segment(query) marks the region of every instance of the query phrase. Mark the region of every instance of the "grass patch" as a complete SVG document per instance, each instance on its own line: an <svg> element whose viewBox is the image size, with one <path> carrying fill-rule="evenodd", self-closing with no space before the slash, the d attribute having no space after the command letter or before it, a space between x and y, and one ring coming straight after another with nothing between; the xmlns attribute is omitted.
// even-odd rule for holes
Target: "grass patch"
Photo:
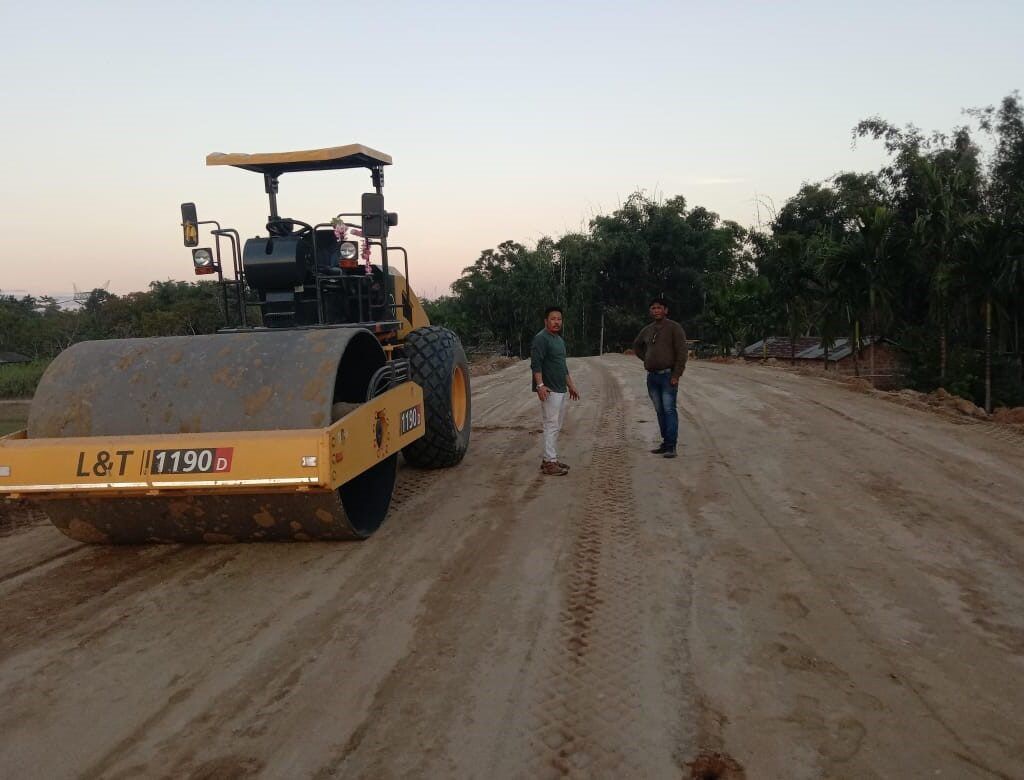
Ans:
<svg viewBox="0 0 1024 780"><path fill-rule="evenodd" d="M27 420L16 421L0 420L0 436L5 436L16 431L24 429L26 426Z"/></svg>
<svg viewBox="0 0 1024 780"><path fill-rule="evenodd" d="M29 402L6 402L0 401L0 436L8 434L26 427L29 408Z"/></svg>
<svg viewBox="0 0 1024 780"><path fill-rule="evenodd" d="M37 360L26 363L0 365L0 399L20 399L31 398L42 375L49 364L50 360Z"/></svg>

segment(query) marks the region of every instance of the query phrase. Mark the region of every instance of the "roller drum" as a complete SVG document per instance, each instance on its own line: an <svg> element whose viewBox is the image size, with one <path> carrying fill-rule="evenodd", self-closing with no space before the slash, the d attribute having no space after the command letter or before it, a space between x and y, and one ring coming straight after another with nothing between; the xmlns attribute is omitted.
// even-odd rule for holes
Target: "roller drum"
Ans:
<svg viewBox="0 0 1024 780"><path fill-rule="evenodd" d="M323 428L330 423L333 403L364 403L371 376L386 360L378 340L365 329L330 328L313 330L257 331L201 336L83 342L63 351L44 374L32 403L27 428L29 438L48 438ZM88 497L45 501L39 505L55 525L72 538L93 543L212 542L364 538L377 529L386 514L394 485L398 456L391 456L335 491L292 493L188 495L106 499Z"/></svg>

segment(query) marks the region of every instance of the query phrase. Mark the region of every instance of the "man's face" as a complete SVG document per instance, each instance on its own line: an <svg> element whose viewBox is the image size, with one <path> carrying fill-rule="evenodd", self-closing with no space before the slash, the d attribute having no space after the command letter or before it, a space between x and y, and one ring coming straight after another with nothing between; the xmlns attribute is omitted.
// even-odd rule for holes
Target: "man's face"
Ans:
<svg viewBox="0 0 1024 780"><path fill-rule="evenodd" d="M659 303L653 303L650 307L650 313L653 319L660 321L666 317L668 310L666 307Z"/></svg>
<svg viewBox="0 0 1024 780"><path fill-rule="evenodd" d="M562 326L562 313L555 311L548 314L545 320L546 329L552 333L560 333Z"/></svg>

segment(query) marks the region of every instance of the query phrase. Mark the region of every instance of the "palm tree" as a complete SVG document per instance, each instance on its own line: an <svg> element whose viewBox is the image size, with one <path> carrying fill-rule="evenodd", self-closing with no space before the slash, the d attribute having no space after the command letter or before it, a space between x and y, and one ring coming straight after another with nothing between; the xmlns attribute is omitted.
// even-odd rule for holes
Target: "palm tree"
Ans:
<svg viewBox="0 0 1024 780"><path fill-rule="evenodd" d="M998 314L1008 321L1010 309L1019 301L1024 279L1024 226L1007 220L1000 214L987 213L975 216L969 225L969 240L966 246L965 280L970 290L978 292L982 297L985 325L985 411L992 414L992 353L993 315ZM1019 355L1019 333L1017 331L1015 347Z"/></svg>
<svg viewBox="0 0 1024 780"><path fill-rule="evenodd" d="M781 324L785 325L790 341L790 360L795 364L795 350L796 338L810 323L814 287L816 282L813 263L809 259L807 243L801 235L794 233L787 233L773 240L760 264L760 272L768 281L771 288L772 308Z"/></svg>
<svg viewBox="0 0 1024 780"><path fill-rule="evenodd" d="M869 373L874 382L875 368L874 344L878 337L881 324L890 318L895 282L893 268L895 256L893 236L896 216L889 208L882 206L869 206L857 210L854 229L835 252L827 256L824 265L824 272L830 277L831 283L842 286L844 290L838 294L848 302L855 334L852 342L856 361L860 346L859 325L861 319L866 313L871 341Z"/></svg>
<svg viewBox="0 0 1024 780"><path fill-rule="evenodd" d="M829 353L838 336L847 331L852 320L851 309L847 294L847 290L842 279L830 273L833 257L840 247L826 234L822 233L813 241L809 251L814 267L813 306L812 319L821 339L821 343L824 353L824 366L828 369Z"/></svg>
<svg viewBox="0 0 1024 780"><path fill-rule="evenodd" d="M829 291L830 305L837 310L842 321L848 329L847 334L853 357L855 374L860 377L859 350L860 319L866 306L867 275L859 254L850 249L849 238L840 244L831 252L824 254L821 259L820 278Z"/></svg>
<svg viewBox="0 0 1024 780"><path fill-rule="evenodd" d="M1004 198L1005 206L996 208L997 218L1000 223L1004 241L1002 261L998 270L997 288L1004 301L1008 312L1012 312L1013 332L1013 348L1016 358L1018 382L1024 383L1024 360L1022 360L1022 349L1020 329L1020 320L1021 310L1024 305L1024 185L1018 184L1011 193L1013 197Z"/></svg>
<svg viewBox="0 0 1024 780"><path fill-rule="evenodd" d="M1016 356L1017 374L1017 381L1024 383L1024 359L1022 359L1022 347L1020 329L1020 319L1021 309L1024 304L1024 227L1018 226L1011 233L1008 243L1008 252L1000 272L998 287L1005 297L1008 309L1012 311L1013 329L1013 350Z"/></svg>
<svg viewBox="0 0 1024 780"><path fill-rule="evenodd" d="M980 293L983 299L985 330L985 411L992 414L992 323L994 299L1000 288L1001 273L1006 263L1009 234L1002 223L990 215L977 215L969 222L965 222L967 240L964 247L964 272L966 285L969 290Z"/></svg>
<svg viewBox="0 0 1024 780"><path fill-rule="evenodd" d="M913 226L914 236L929 282L929 307L931 318L938 324L940 341L940 380L944 382L947 376L949 312L954 298L962 285L959 253L963 250L973 217L965 197L968 184L966 174L958 168L944 174L931 160L921 160L918 167L926 206L917 213Z"/></svg>

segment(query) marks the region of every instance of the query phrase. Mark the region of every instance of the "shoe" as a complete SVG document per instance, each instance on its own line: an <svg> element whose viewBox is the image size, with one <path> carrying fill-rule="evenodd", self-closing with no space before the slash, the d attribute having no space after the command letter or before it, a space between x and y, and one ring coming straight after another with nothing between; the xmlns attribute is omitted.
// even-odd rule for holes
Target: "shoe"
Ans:
<svg viewBox="0 0 1024 780"><path fill-rule="evenodd" d="M677 458L676 448L666 448L663 454L663 458Z"/></svg>
<svg viewBox="0 0 1024 780"><path fill-rule="evenodd" d="M568 468L564 466L556 461L546 462L542 465L541 471L544 475L551 476L560 476L568 473Z"/></svg>
<svg viewBox="0 0 1024 780"><path fill-rule="evenodd" d="M560 461L555 461L558 465L568 471L571 467L569 465ZM544 470L544 466L547 461L542 461L540 467L541 472Z"/></svg>
<svg viewBox="0 0 1024 780"><path fill-rule="evenodd" d="M664 454L670 450L663 442L658 448L649 451L653 454Z"/></svg>

